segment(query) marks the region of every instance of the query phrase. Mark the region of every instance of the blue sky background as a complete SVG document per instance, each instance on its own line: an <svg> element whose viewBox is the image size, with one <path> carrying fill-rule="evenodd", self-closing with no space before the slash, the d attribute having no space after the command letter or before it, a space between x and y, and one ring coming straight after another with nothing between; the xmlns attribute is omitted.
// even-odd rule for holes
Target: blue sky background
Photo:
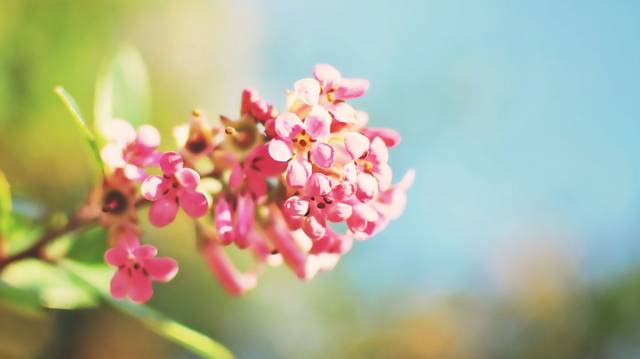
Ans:
<svg viewBox="0 0 640 359"><path fill-rule="evenodd" d="M640 212L640 42L639 3L585 1L560 3L549 1L512 2L506 1L405 1L399 2L326 0L317 2L272 1L261 9L265 15L261 53L265 60L258 85L268 98L278 99L283 87L290 87L294 79L307 76L314 62L331 62L347 76L361 76L371 79L370 93L357 104L368 111L373 125L394 127L402 133L404 142L391 153L398 180L405 169L416 168L417 176L405 215L382 234L355 249L341 265L365 289L382 289L404 283L408 286L455 287L483 284L483 268L487 257L508 240L517 240L529 233L559 233L576 257L582 258L581 271L593 279L625 268L640 252L638 237Z"/></svg>

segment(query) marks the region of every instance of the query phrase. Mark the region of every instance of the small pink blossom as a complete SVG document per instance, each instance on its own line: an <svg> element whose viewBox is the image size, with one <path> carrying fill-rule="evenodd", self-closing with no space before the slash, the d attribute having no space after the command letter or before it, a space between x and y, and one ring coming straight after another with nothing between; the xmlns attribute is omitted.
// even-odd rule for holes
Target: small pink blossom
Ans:
<svg viewBox="0 0 640 359"><path fill-rule="evenodd" d="M315 173L309 178L302 194L289 197L283 205L284 213L291 218L297 218L301 220L301 227L305 233L312 239L318 239L325 235L327 227L326 221L337 222L342 222L351 216L352 212L351 205L338 201L338 199L332 195L332 186L331 181L328 176L319 173Z"/></svg>
<svg viewBox="0 0 640 359"><path fill-rule="evenodd" d="M160 158L159 163L164 176L149 176L142 184L141 190L143 196L148 200L153 202L149 211L149 218L151 223L159 228L167 225L175 219L179 207L182 207L186 214L194 218L202 216L207 212L209 204L205 195L195 189L200 181L200 177L198 173L192 169L183 167L183 160L179 153L173 152L165 152Z"/></svg>
<svg viewBox="0 0 640 359"><path fill-rule="evenodd" d="M101 151L101 157L110 170L122 169L127 178L140 181L146 178L146 174L145 167L157 164L158 156L156 149L160 143L160 136L157 130L151 125L141 125L136 132L132 125L123 120L117 119L111 119L102 130L109 143L104 146Z"/></svg>
<svg viewBox="0 0 640 359"><path fill-rule="evenodd" d="M261 97L256 89L252 88L247 88L242 91L241 115L249 114L259 122L265 123L276 118L278 112L273 105L268 103Z"/></svg>
<svg viewBox="0 0 640 359"><path fill-rule="evenodd" d="M331 100L346 100L360 97L365 94L369 87L369 81L361 78L344 78L336 68L327 64L319 64L314 66L313 71L314 78L315 78L321 86L323 95L327 96L329 101L334 102Z"/></svg>
<svg viewBox="0 0 640 359"><path fill-rule="evenodd" d="M113 247L105 253L105 261L109 264L118 268L111 281L111 293L114 298L121 299L128 297L134 302L139 303L147 302L153 295L152 281L167 282L174 278L178 271L178 267L177 263L174 259L167 257L156 257L157 253L157 249L151 245L141 245L136 237L131 236L124 237Z"/></svg>
<svg viewBox="0 0 640 359"><path fill-rule="evenodd" d="M303 122L296 114L288 112L277 117L275 121L275 129L277 136L269 142L269 155L276 161L289 163L286 172L287 183L293 187L303 187L312 172L312 163L321 168L328 168L332 166L334 159L334 148L323 140L330 134L331 118L327 111L319 106L314 106Z"/></svg>
<svg viewBox="0 0 640 359"><path fill-rule="evenodd" d="M388 164L388 151L387 147L382 139L377 137L371 141L365 136L357 132L347 132L345 136L344 142L346 150L353 160L356 167L356 178L353 179L357 185L357 190L356 195L360 201L367 202L374 198L378 191L383 191L389 188L392 178L392 171Z"/></svg>

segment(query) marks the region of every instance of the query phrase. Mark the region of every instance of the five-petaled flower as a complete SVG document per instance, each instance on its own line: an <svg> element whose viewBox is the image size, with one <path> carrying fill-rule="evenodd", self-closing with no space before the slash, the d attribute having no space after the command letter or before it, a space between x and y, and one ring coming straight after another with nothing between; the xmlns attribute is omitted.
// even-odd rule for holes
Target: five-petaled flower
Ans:
<svg viewBox="0 0 640 359"><path fill-rule="evenodd" d="M151 176L146 178L142 184L141 190L144 198L153 202L149 211L149 219L152 224L158 227L162 227L167 225L175 219L179 206L183 209L187 215L195 218L203 216L207 212L209 205L208 201L205 195L196 189L200 181L200 176L195 170L183 167L183 160L180 154L173 152L165 152L160 158L159 163L164 176Z"/></svg>
<svg viewBox="0 0 640 359"><path fill-rule="evenodd" d="M289 161L286 173L287 184L292 187L303 187L312 172L312 163L321 168L328 168L332 166L334 159L334 148L323 141L330 134L331 118L328 112L320 106L314 106L303 121L295 114L288 112L277 117L275 121L275 131L278 136L269 142L269 155L276 161L285 162Z"/></svg>
<svg viewBox="0 0 640 359"><path fill-rule="evenodd" d="M105 254L105 262L118 268L111 281L111 293L114 298L121 299L128 297L134 302L139 303L143 303L149 300L153 294L152 281L164 282L168 282L178 273L178 264L174 259L167 257L156 257L157 253L157 249L151 245L140 245L137 237L133 236L123 236L116 245L108 250Z"/></svg>

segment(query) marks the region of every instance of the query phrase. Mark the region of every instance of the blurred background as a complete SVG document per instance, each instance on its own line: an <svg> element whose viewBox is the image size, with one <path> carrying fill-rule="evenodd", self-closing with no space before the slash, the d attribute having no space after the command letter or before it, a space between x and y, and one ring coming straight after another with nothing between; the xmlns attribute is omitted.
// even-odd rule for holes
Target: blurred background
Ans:
<svg viewBox="0 0 640 359"><path fill-rule="evenodd" d="M192 107L202 107L210 116L238 114L241 88L253 85L273 104L283 107L283 91L321 62L332 63L347 76L370 78L370 92L356 104L369 112L372 125L397 128L404 140L391 154L396 180L410 167L418 172L405 214L378 237L356 245L334 270L303 284L284 268L268 270L257 289L240 299L230 298L218 286L195 251L190 222L182 217L165 231L146 227L148 240L181 262L181 272L172 283L157 287L151 306L227 345L241 358L640 358L640 2L630 1L454 1L294 1L114 0L4 0L0 2L0 167L10 180L17 205L42 214L69 213L79 206L95 181L90 153L51 88L60 84L75 96L87 117L92 118L97 80L117 54L147 68L124 79L133 83L149 82L149 111L130 114L132 120L152 123L162 130L165 148L172 146L171 127L187 119ZM193 358L190 353L147 331L134 321L109 309L51 310L43 316L28 316L0 306L1 357L86 358Z"/></svg>

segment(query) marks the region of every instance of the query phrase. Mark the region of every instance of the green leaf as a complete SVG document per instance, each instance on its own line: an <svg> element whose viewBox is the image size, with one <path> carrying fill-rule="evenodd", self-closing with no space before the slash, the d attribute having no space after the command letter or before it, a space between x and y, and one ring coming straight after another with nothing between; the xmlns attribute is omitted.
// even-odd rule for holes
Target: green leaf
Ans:
<svg viewBox="0 0 640 359"><path fill-rule="evenodd" d="M71 248L66 255L67 258L84 263L95 263L99 264L104 262L104 254L108 248L107 247L106 231L100 225L77 234L74 238Z"/></svg>
<svg viewBox="0 0 640 359"><path fill-rule="evenodd" d="M29 315L38 316L43 314L42 309L37 291L13 287L7 284L3 281L0 281L0 302L17 311Z"/></svg>
<svg viewBox="0 0 640 359"><path fill-rule="evenodd" d="M134 304L130 302L114 300L108 291L110 278L114 271L105 265L91 265L83 264L66 259L61 265L87 285L96 290L105 301L121 312L128 315L137 320L150 330L163 337L183 347L204 358L221 359L234 358L233 354L225 347L207 336L197 331L175 321L147 306Z"/></svg>
<svg viewBox="0 0 640 359"><path fill-rule="evenodd" d="M104 166L96 140L94 135L88 126L79 109L76 102L70 94L62 87L59 86L54 88L54 91L63 103L82 132L93 154L102 174L104 174Z"/></svg>
<svg viewBox="0 0 640 359"><path fill-rule="evenodd" d="M96 121L95 125L98 130L102 131L110 120L114 118L122 118L135 125L149 121L150 111L150 88L147 69L139 51L134 46L122 46L101 73L96 84L95 104L94 108Z"/></svg>
<svg viewBox="0 0 640 359"><path fill-rule="evenodd" d="M8 229L11 211L12 209L12 203L10 190L10 186L3 172L0 170L0 237L6 234Z"/></svg>
<svg viewBox="0 0 640 359"><path fill-rule="evenodd" d="M25 290L36 292L40 305L48 308L59 309L71 309L95 307L98 303L95 291L86 288L86 286L78 284L77 280L63 269L59 267L34 259L20 261L10 265L2 271L2 280L13 287Z"/></svg>

